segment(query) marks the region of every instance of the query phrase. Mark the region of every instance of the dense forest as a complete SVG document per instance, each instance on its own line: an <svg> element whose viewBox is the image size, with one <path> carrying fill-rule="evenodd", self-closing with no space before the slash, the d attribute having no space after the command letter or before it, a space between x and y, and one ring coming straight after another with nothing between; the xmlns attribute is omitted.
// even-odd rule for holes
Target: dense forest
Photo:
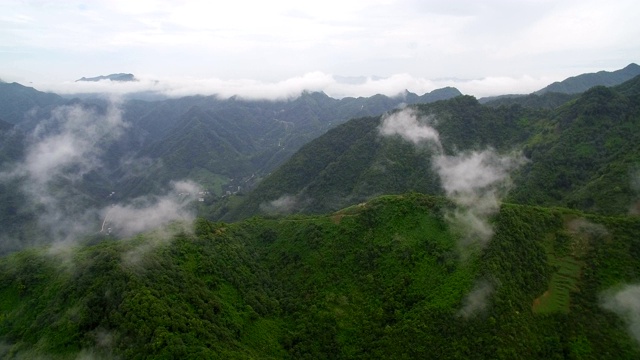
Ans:
<svg viewBox="0 0 640 360"><path fill-rule="evenodd" d="M626 321L604 305L625 285L640 282L639 217L604 217L563 209L506 204L490 221L496 233L487 246L462 259L458 233L446 219L453 206L447 199L412 193L400 196L386 196L328 215L255 218L232 224L196 220L194 232L174 223L167 230L176 233L171 239L157 231L127 240L78 245L70 248L34 249L4 257L0 262L0 331L5 341L2 349L4 358L74 358L80 354L100 358L461 358L564 358L637 359L640 347L629 335Z"/></svg>
<svg viewBox="0 0 640 360"><path fill-rule="evenodd" d="M514 185L507 199L518 203L549 206L561 206L603 214L626 214L636 203L639 193L636 179L639 175L638 155L640 151L640 77L615 87L596 87L556 107L529 107L529 98L519 98L525 105L514 103L496 106L480 104L474 97L466 96L412 107L422 121L431 121L441 140L445 153L451 155L491 148L501 153L522 153L528 162L512 174ZM239 219L265 212L265 205L287 196L297 200L294 211L309 213L333 211L380 194L397 194L409 191L417 191L430 194L442 194L442 189L432 163L433 150L426 146L416 146L396 136L381 136L381 124L388 115L382 116L356 119L332 129L322 136L306 145L246 196L212 207L211 216L227 220Z"/></svg>

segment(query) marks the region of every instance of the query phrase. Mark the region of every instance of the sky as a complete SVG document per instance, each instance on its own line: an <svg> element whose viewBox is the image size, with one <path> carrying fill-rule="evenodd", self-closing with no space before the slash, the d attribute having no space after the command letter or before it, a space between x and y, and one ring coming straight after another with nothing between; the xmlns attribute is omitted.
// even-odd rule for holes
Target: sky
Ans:
<svg viewBox="0 0 640 360"><path fill-rule="evenodd" d="M443 86L455 86L464 93L479 97L509 93L528 93L565 78L587 72L619 69L640 59L640 26L637 21L640 5L637 0L526 0L448 1L426 0L222 1L102 0L88 1L0 0L0 80L19 82L39 89L60 92L106 91L123 92L150 90L178 96L200 93L265 98L292 97L304 90L323 91L332 96L368 96L378 93L393 95L405 89L421 94ZM73 80L112 73L133 73L140 81L135 84L78 84Z"/></svg>

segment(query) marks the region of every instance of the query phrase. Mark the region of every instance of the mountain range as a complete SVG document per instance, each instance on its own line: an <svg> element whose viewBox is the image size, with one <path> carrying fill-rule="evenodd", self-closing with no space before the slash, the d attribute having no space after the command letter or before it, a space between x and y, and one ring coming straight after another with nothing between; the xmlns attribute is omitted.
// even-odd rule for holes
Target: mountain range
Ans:
<svg viewBox="0 0 640 360"><path fill-rule="evenodd" d="M573 77L557 91L479 101L450 87L420 96L407 92L401 96L333 99L322 93L305 92L293 100L264 101L198 96L150 101L128 99L117 104L100 98L67 98L15 84L0 83L0 326L0 356L7 359L148 358L302 359L347 358L551 359L556 358L637 359L640 354L639 317L640 265L640 82L635 63L620 71ZM577 78L587 89L573 93Z"/></svg>
<svg viewBox="0 0 640 360"><path fill-rule="evenodd" d="M637 188L640 123L639 104L640 78L635 78L614 88L595 87L554 109L525 107L520 105L498 106L481 105L475 98L467 96L413 107L417 118L432 122L432 126L440 135L446 155L463 154L490 148L500 152L521 152L528 161L513 176L513 188L507 200L534 205L563 206L605 214L624 214L636 206L639 194ZM295 199L295 211L318 213L337 210L381 194L397 194L410 191L444 195L437 172L432 162L433 150L427 146L417 147L399 137L381 136L381 127L386 115L355 119L333 129L305 146L243 199L241 204L222 217L229 220L243 218L264 212L266 205L282 198Z"/></svg>

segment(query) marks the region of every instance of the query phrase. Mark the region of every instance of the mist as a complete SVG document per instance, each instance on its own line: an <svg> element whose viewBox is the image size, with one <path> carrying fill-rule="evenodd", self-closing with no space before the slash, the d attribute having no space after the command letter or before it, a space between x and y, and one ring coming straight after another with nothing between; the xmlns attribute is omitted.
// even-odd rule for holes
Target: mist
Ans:
<svg viewBox="0 0 640 360"><path fill-rule="evenodd" d="M86 187L86 174L98 174L105 168L100 159L107 145L118 139L130 125L123 120L119 100L111 99L105 107L78 104L61 106L53 109L48 117L39 120L28 135L24 158L12 164L6 164L4 172L0 173L0 181L18 184L18 189L24 196L25 201L20 206L20 212L34 214L37 230L30 229L23 242L12 235L0 234L2 251L15 251L25 246L51 244L51 253L63 256L68 253L67 247L72 246L85 236L98 234L127 237L150 230L172 221L193 221L196 212L190 206L200 187L191 181L175 181L162 193L104 205L107 201L102 194L92 192L91 187Z"/></svg>
<svg viewBox="0 0 640 360"><path fill-rule="evenodd" d="M433 160L433 165L439 176L446 194L457 206L453 213L448 214L448 219L462 232L463 237L459 245L462 250L477 246L484 247L494 235L493 229L489 222L489 217L499 212L501 199L506 195L511 185L510 173L524 162L524 158L518 154L499 155L491 148L486 150L461 153L453 156L443 155L436 155Z"/></svg>
<svg viewBox="0 0 640 360"><path fill-rule="evenodd" d="M111 101L106 109L80 105L62 106L52 110L49 117L38 122L34 129L29 133L25 156L22 161L9 165L7 170L0 175L0 181L19 181L21 192L25 195L26 203L21 204L22 208L37 215L38 225L48 238L35 241L44 243L73 241L80 234L84 234L95 228L97 213L87 209L94 201L77 189L84 175L101 168L100 157L102 151L99 145L112 141L121 135L127 125L122 119L118 101Z"/></svg>
<svg viewBox="0 0 640 360"><path fill-rule="evenodd" d="M386 116L381 120L380 134L384 136L397 136L418 146L427 146L432 150L431 161L433 170L437 173L446 196L454 202L456 209L446 215L447 220L462 234L458 245L463 258L471 249L485 246L495 233L488 219L499 211L500 201L507 193L511 186L510 173L524 163L525 159L520 153L498 154L492 147L481 151L460 152L453 155L446 155L438 132L434 127L438 120L433 116L419 117L414 109L408 108Z"/></svg>
<svg viewBox="0 0 640 360"><path fill-rule="evenodd" d="M618 290L610 290L604 293L601 297L601 306L605 309L615 313L623 319L627 324L630 335L640 344L640 285L636 284L637 285L627 285L623 288Z"/></svg>
<svg viewBox="0 0 640 360"><path fill-rule="evenodd" d="M278 198L269 202L264 203L260 204L260 210L264 213L271 215L279 215L288 214L294 211L298 207L299 203L298 199L294 196L286 194Z"/></svg>
<svg viewBox="0 0 640 360"><path fill-rule="evenodd" d="M238 79L171 77L135 74L138 81L124 82L105 80L94 82L77 82L71 81L56 83L32 83L35 87L42 91L49 91L61 94L110 94L123 95L145 92L174 98L195 95L213 95L224 99L234 96L249 100L283 100L296 98L305 91L314 91L323 92L334 98L369 96L380 94L388 96L402 96L407 90L420 95L437 89L450 86L458 88L461 92L479 97L513 93L527 94L540 89L558 79L550 78L533 78L527 75L515 78L503 77L489 77L478 79L446 79L432 80L403 73L395 74L384 77L369 76L353 77L343 77L318 71L314 71L282 80L270 82L242 78Z"/></svg>
<svg viewBox="0 0 640 360"><path fill-rule="evenodd" d="M164 196L153 195L137 198L127 204L114 204L99 211L104 219L102 231L106 228L120 236L127 237L157 228L164 224L177 220L189 222L193 221L195 217L195 211L187 206L192 202L200 189L199 185L191 181L172 182L170 190Z"/></svg>
<svg viewBox="0 0 640 360"><path fill-rule="evenodd" d="M466 319L470 318L485 311L488 307L490 297L493 293L495 289L492 283L486 280L481 280L476 283L471 291L463 300L462 308L456 313L457 316Z"/></svg>

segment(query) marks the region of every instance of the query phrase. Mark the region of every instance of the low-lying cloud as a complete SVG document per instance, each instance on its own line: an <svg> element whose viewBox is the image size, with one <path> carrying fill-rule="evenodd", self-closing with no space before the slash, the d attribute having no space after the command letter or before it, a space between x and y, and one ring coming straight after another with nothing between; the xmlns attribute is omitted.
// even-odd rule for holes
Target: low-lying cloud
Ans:
<svg viewBox="0 0 640 360"><path fill-rule="evenodd" d="M285 194L278 198L269 202L264 203L260 205L260 210L265 213L271 215L281 215L288 214L294 211L298 206L299 202L296 196Z"/></svg>
<svg viewBox="0 0 640 360"><path fill-rule="evenodd" d="M498 155L493 149L481 150L451 156L445 155L436 155L433 160L433 165L440 178L446 194L457 206L456 210L449 216L449 220L459 226L464 235L460 245L464 248L474 245L484 246L494 234L493 229L488 220L490 216L497 213L500 207L500 201L507 193L511 185L510 173L524 162L520 155Z"/></svg>
<svg viewBox="0 0 640 360"><path fill-rule="evenodd" d="M93 192L84 175L91 173L99 173L103 166L100 160L107 145L123 134L129 125L122 119L118 101L110 101L106 107L79 104L59 107L52 110L49 117L39 121L28 135L28 141L23 159L13 164L6 164L4 172L0 173L0 181L14 184L24 196L25 202L20 205L19 211L35 215L38 231L29 233L26 240L30 242L23 244L12 235L0 234L1 248L6 251L11 251L34 244L57 244L51 248L54 253L64 254L66 244L74 244L80 238L100 231L126 237L155 228L174 220L193 220L194 212L189 205L194 199L198 191L197 184L186 181L175 181L164 195L157 195L138 198L124 203L114 203L103 209L97 200L102 195Z"/></svg>
<svg viewBox="0 0 640 360"><path fill-rule="evenodd" d="M28 136L28 141L24 159L8 166L6 171L0 174L0 181L19 182L27 203L20 205L24 210L37 214L38 224L47 235L46 242L62 242L71 240L81 233L86 233L96 223L96 213L86 210L92 202L85 193L75 188L82 180L84 175L103 166L99 159L102 152L100 145L110 141L121 135L127 125L122 119L120 110L117 102L112 102L104 109L96 107L77 105L62 106L52 110L49 117L39 122Z"/></svg>
<svg viewBox="0 0 640 360"><path fill-rule="evenodd" d="M501 155L491 148L481 151L464 152L453 155L445 155L438 131L433 126L437 120L432 116L420 118L413 109L408 108L387 116L381 121L380 134L387 136L396 135L416 145L424 144L432 148L432 168L438 175L445 193L457 206L455 210L447 215L447 219L454 224L462 233L462 238L459 244L461 252L464 256L468 249L475 246L483 246L493 237L493 230L488 218L499 211L500 201L507 193L511 184L510 173L524 162L523 156L519 154L511 154Z"/></svg>
<svg viewBox="0 0 640 360"><path fill-rule="evenodd" d="M160 196L155 195L138 198L127 204L115 204L101 211L104 219L103 232L105 227L121 236L127 237L156 228L171 221L178 220L182 220L190 222L195 218L195 212L187 206L194 200L194 199L200 188L196 183L189 181L179 181L171 183L171 189L167 194Z"/></svg>
<svg viewBox="0 0 640 360"><path fill-rule="evenodd" d="M382 119L380 130L381 134L387 136L398 135L407 141L411 142L415 145L423 143L434 146L434 151L439 154L443 152L442 146L440 140L439 132L432 126L433 117L429 118L419 118L415 110L411 108L406 108L400 111L389 114Z"/></svg>
<svg viewBox="0 0 640 360"><path fill-rule="evenodd" d="M139 81L124 82L105 80L93 82L36 83L31 85L42 91L50 91L63 94L104 93L123 95L137 93L151 93L171 97L178 97L196 95L214 95L224 99L234 96L246 99L257 99L278 100L295 98L305 91L321 91L335 98L369 96L380 94L391 96L403 95L406 89L420 95L444 87L456 87L463 93L480 97L514 93L527 94L540 89L558 79L542 78L538 79L526 76L516 78L500 77L491 77L470 80L452 79L432 80L413 76L405 73L392 75L387 77L368 77L346 78L317 71L279 81L269 82L247 79L193 78L169 78L135 74Z"/></svg>
<svg viewBox="0 0 640 360"><path fill-rule="evenodd" d="M479 280L469 294L463 300L462 308L458 311L456 315L465 319L470 318L487 310L489 303L490 297L493 293L495 289L494 285L490 282L486 280Z"/></svg>
<svg viewBox="0 0 640 360"><path fill-rule="evenodd" d="M619 316L624 319L627 324L630 335L640 344L640 285L636 284L637 285L627 285L623 288L617 291L607 291L602 297L601 303L602 307L617 314Z"/></svg>

